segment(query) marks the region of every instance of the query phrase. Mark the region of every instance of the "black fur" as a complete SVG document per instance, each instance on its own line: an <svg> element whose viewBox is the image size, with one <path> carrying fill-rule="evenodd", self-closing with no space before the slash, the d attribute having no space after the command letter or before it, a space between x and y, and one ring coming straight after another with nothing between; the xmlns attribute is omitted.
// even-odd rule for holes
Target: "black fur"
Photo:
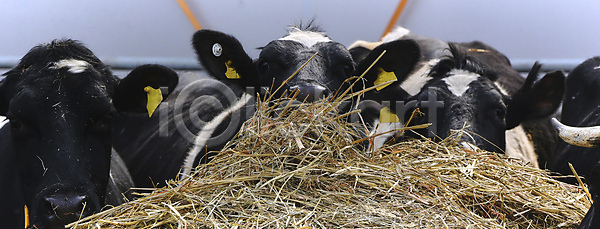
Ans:
<svg viewBox="0 0 600 229"><path fill-rule="evenodd" d="M0 226L10 228L23 227L23 207L28 206L32 226L38 228L59 227L78 219L99 211L107 204L116 205L123 202L123 198L107 198L111 196L119 196L132 186L131 179L126 176L116 182L109 175L109 170L114 168L113 173L126 174L122 167L112 167L112 119L118 111L111 102L120 99L113 96L118 90L119 79L112 74L108 66L104 65L93 53L79 42L67 39L54 41L33 48L23 57L18 65L4 74L6 78L0 82L0 115L6 116L11 121L0 129L0 195L5 201L0 209ZM78 66L62 66L57 63L70 63ZM131 89L126 86L123 90Z"/></svg>

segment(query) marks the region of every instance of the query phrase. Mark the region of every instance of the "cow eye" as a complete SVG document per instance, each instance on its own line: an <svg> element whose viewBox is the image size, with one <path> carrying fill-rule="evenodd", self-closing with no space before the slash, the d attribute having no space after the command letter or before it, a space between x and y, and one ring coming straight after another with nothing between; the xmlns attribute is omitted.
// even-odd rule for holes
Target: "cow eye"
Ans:
<svg viewBox="0 0 600 229"><path fill-rule="evenodd" d="M262 73L264 73L268 71L270 66L269 67L269 63L265 61L260 61L258 67L259 65L259 71Z"/></svg>
<svg viewBox="0 0 600 229"><path fill-rule="evenodd" d="M92 127L91 130L94 133L103 135L110 134L112 126L112 115L107 115L107 116L101 119L94 122Z"/></svg>
<svg viewBox="0 0 600 229"><path fill-rule="evenodd" d="M352 77L352 76L354 72L354 67L352 65L346 64L348 65L343 65L342 69L343 69L344 74L348 77Z"/></svg>
<svg viewBox="0 0 600 229"><path fill-rule="evenodd" d="M494 111L494 112L497 118L498 117L500 119L504 119L506 114L506 112L504 108L496 108Z"/></svg>
<svg viewBox="0 0 600 229"><path fill-rule="evenodd" d="M21 136L22 137L28 135L30 130L26 128L26 125L21 121L17 119L13 118L9 118L9 122L10 128L12 132L13 137Z"/></svg>
<svg viewBox="0 0 600 229"><path fill-rule="evenodd" d="M21 122L15 119L10 119L10 121L9 122L12 130L16 130L20 129L22 125L21 126Z"/></svg>

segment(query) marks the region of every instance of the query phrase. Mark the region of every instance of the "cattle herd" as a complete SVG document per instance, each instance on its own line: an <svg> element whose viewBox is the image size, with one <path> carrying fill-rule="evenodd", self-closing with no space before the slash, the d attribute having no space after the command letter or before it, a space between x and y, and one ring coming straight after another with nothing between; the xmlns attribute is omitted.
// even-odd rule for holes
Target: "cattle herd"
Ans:
<svg viewBox="0 0 600 229"><path fill-rule="evenodd" d="M298 102L314 102L334 98L348 91L364 93L351 99L350 106L340 108L340 112L358 109L358 114L347 121L365 123L374 139L365 147L377 148L409 138L429 137L435 140L456 137L463 147L499 153L524 160L531 166L552 171L562 175L571 175L570 162L589 185L594 201L600 201L600 127L600 101L600 57L590 58L566 75L561 70L540 74L540 64L535 63L526 78L513 69L508 58L492 47L481 42L456 43L417 35L399 27L378 42L357 41L348 48L330 38L316 27L292 28L288 34L265 45L256 59L249 57L236 37L214 30L198 30L192 38L192 47L208 75L193 73L178 73L168 67L150 64L137 67L122 79L113 75L110 69L80 42L68 39L56 40L33 47L0 82L0 213L1 228L22 228L25 222L33 228L59 228L82 217L98 212L108 205L117 205L131 198L130 187L148 188L164 186L167 180L185 178L196 165L206 162L240 130L244 121L252 116L258 96L277 98L293 95ZM600 208L593 204L579 228L600 228ZM432 123L428 128L400 134L396 131L400 126ZM563 182L575 183L573 176L564 176ZM411 117L418 108L424 115Z"/></svg>

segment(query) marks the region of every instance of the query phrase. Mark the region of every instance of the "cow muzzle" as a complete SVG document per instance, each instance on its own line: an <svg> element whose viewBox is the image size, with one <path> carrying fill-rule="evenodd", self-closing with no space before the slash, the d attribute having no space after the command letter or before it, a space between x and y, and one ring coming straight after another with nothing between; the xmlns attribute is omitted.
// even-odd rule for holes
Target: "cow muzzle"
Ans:
<svg viewBox="0 0 600 229"><path fill-rule="evenodd" d="M574 127L568 126L563 124L555 118L552 118L552 123L554 127L558 132L559 137L567 143L573 145L582 147L595 148L600 147L600 126L588 127Z"/></svg>
<svg viewBox="0 0 600 229"><path fill-rule="evenodd" d="M59 194L45 197L44 199L47 208L49 208L50 213L48 218L51 225L65 225L71 222L78 220L81 216L85 209L89 198L87 195L73 194Z"/></svg>
<svg viewBox="0 0 600 229"><path fill-rule="evenodd" d="M41 202L36 210L31 213L31 222L37 227L41 226L43 228L64 228L64 226L87 216L94 212L100 211L99 204L96 197L86 194L70 192L54 192L56 193L45 194L39 201Z"/></svg>
<svg viewBox="0 0 600 229"><path fill-rule="evenodd" d="M318 101L318 100L328 96L329 94L328 90L327 88L320 85L302 83L294 86L291 86L290 89L292 92L297 91L298 95L296 99L300 101L313 102Z"/></svg>

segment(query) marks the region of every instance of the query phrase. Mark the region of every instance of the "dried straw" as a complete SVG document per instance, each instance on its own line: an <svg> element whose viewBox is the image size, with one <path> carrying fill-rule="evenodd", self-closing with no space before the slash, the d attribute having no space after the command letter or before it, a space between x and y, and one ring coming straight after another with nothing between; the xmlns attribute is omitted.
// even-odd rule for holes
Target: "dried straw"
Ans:
<svg viewBox="0 0 600 229"><path fill-rule="evenodd" d="M581 188L556 181L545 171L529 167L519 160L488 152L465 150L451 139L436 143L425 139L408 141L373 151L366 150L359 144L351 144L362 137L363 127L340 120L336 110L337 102L325 102L297 105L289 103L259 102L255 116L244 124L241 132L209 163L197 167L193 175L179 182L171 181L167 187L159 189L138 199L107 210L70 225L79 228L292 228L417 228L541 228L574 227L582 219L590 204Z"/></svg>

